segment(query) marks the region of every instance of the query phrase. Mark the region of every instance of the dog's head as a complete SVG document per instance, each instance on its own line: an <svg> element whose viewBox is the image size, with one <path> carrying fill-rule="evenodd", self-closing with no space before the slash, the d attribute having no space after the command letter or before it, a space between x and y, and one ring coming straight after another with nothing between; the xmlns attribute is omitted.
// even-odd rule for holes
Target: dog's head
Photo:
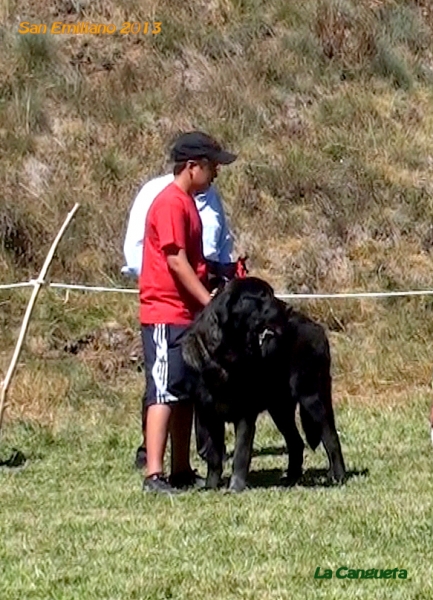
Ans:
<svg viewBox="0 0 433 600"><path fill-rule="evenodd" d="M206 306L186 333L183 340L183 352L186 363L198 370L213 362L220 364L228 364L240 358L258 357L266 355L271 352L278 338L283 332L287 318L281 303L275 298L273 289L267 282L255 277L233 280Z"/></svg>

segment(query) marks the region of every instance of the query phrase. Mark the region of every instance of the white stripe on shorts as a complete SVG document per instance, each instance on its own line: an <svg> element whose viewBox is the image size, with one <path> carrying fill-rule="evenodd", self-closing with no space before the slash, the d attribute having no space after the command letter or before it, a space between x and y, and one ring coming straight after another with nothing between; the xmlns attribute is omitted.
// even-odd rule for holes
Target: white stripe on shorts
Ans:
<svg viewBox="0 0 433 600"><path fill-rule="evenodd" d="M153 340L155 344L155 362L152 368L152 376L155 383L156 391L156 402L162 404L178 400L178 398L174 396L167 391L168 381L168 347L166 331L166 324L155 324L153 335Z"/></svg>

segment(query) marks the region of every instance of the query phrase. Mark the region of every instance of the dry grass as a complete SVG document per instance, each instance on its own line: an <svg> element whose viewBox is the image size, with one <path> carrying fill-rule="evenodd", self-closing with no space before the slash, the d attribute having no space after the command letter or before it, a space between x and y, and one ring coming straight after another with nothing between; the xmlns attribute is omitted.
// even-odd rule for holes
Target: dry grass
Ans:
<svg viewBox="0 0 433 600"><path fill-rule="evenodd" d="M1 6L2 29L0 71L0 281L11 281L34 276L58 227L75 200L82 205L58 252L51 274L53 280L124 284L120 277L123 238L129 207L142 180L167 170L167 148L178 131L194 127L207 129L240 154L237 162L222 173L219 184L236 237L236 251L249 253L252 272L269 280L278 291L355 291L430 287L433 238L432 206L433 60L433 12L428 1L366 0L362 2L271 0L215 0L190 4L179 1L114 2L9 0ZM71 361L51 358L50 368L43 365L53 344L77 339L113 320L136 332L137 309L134 300L74 296L64 305L61 295L51 295L30 329L27 360L31 371L19 371L12 393L14 410L49 416L62 398L78 406L80 396L111 394L111 402L122 397L120 382L136 373L123 354L106 347L84 360L78 355ZM306 302L302 306L335 331L336 378L339 394L386 395L425 385L429 378L429 298L412 305L403 327L405 301ZM19 19L39 23L88 21L120 24L124 21L162 21L162 32L157 36L17 35ZM4 371L25 305L26 293L4 293L0 298L0 324L5 343L0 360ZM394 343L382 345L383 326ZM140 394L141 379L137 379L135 393Z"/></svg>

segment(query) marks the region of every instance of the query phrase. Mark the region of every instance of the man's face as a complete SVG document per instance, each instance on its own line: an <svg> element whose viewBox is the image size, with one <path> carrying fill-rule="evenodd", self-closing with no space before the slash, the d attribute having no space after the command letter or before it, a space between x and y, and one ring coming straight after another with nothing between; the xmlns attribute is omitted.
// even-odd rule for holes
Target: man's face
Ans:
<svg viewBox="0 0 433 600"><path fill-rule="evenodd" d="M217 176L219 169L219 164L207 159L199 159L201 160L191 161L191 165L190 170L192 182L196 191L198 192L202 192L208 189Z"/></svg>

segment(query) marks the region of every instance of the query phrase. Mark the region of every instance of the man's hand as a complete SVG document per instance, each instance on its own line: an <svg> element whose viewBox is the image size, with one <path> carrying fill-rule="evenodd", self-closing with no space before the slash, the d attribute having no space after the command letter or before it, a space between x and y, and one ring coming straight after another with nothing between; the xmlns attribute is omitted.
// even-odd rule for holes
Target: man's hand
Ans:
<svg viewBox="0 0 433 600"><path fill-rule="evenodd" d="M235 264L236 266L235 273L235 277L238 278L245 278L249 272L246 266L246 261L250 258L246 255L243 257L238 257L238 258Z"/></svg>

